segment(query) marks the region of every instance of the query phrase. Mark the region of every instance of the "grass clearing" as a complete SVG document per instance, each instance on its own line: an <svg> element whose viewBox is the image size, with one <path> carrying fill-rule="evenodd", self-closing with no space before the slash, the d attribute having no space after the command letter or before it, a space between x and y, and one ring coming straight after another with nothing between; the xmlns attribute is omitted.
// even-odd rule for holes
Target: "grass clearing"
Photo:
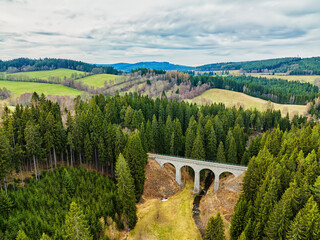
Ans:
<svg viewBox="0 0 320 240"><path fill-rule="evenodd" d="M62 81L64 77L69 78L71 78L72 74L83 75L86 73L84 72L75 70L60 68L61 69L49 70L39 71L23 72L8 74L6 75L10 76L14 76L18 77L21 76L26 76L30 78L31 79L38 79L49 80L49 77L58 77L62 79Z"/></svg>
<svg viewBox="0 0 320 240"><path fill-rule="evenodd" d="M0 81L0 88L6 87L9 91L17 97L24 93L31 93L36 92L39 94L43 93L46 95L54 95L69 96L73 96L80 95L83 93L82 91L67 87L62 85L45 83L28 82L10 81Z"/></svg>
<svg viewBox="0 0 320 240"><path fill-rule="evenodd" d="M194 198L192 194L192 185L188 184L183 190L172 197L170 197L168 201L163 202L159 199L153 199L147 200L143 203L138 205L138 222L135 228L131 231L128 239L146 239L150 240L155 239L165 239L163 240L172 239L178 240L193 239L191 240L201 239L200 233L196 226L192 217L192 206Z"/></svg>
<svg viewBox="0 0 320 240"><path fill-rule="evenodd" d="M196 103L200 105L215 103L224 103L227 107L238 106L242 106L246 109L255 108L258 110L263 111L267 110L270 106L269 102L265 100L247 95L246 94L222 89L211 89L206 91L200 95L192 99L186 100L189 102ZM288 112L291 117L297 114L301 115L305 113L306 109L306 105L297 105L283 104L271 103L272 107L277 110L281 110L281 112L284 116Z"/></svg>
<svg viewBox="0 0 320 240"><path fill-rule="evenodd" d="M245 75L248 75L258 77L264 77L269 79L273 78L286 80L291 81L299 81L301 82L314 84L316 79L317 80L320 81L320 75L277 75L273 75L257 73L249 73Z"/></svg>
<svg viewBox="0 0 320 240"><path fill-rule="evenodd" d="M97 75L88 76L81 79L79 81L86 85L98 88L104 87L104 84L107 80L107 84L109 85L112 85L119 81L124 81L127 79L124 77L122 77L118 75L108 74L95 74ZM116 80L117 78L117 82Z"/></svg>

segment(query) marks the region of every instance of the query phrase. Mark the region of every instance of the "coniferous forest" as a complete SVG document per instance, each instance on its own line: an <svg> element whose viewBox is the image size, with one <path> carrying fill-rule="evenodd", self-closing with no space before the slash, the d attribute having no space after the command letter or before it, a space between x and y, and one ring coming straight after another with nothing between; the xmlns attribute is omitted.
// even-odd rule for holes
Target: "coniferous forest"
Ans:
<svg viewBox="0 0 320 240"><path fill-rule="evenodd" d="M288 117L281 117L280 111L268 110L264 112L231 108L227 108L221 104L200 107L194 104L169 100L164 97L155 99L136 94L111 97L98 95L88 100L83 100L79 97L74 100L74 110L60 109L59 104L47 100L44 95L34 93L30 105L17 105L14 112L4 108L0 132L1 204L0 234L5 239L14 239L19 235L39 240L43 233L54 239L74 239L69 237L74 230L72 226L82 229L83 239L100 239L102 229L101 218L105 219L111 217L119 229L132 229L137 222L136 207L135 203L139 201L143 192L147 159L147 152L181 156L212 161L236 164L249 165L244 184L244 191L237 205L231 229L233 239L237 239L241 236L249 239L253 236L260 238L270 233L270 229L278 227L277 217L282 199L286 196L286 201L291 201L292 205L285 203L285 207L290 207L286 221L281 229L284 237L291 233L291 225L296 223L312 209L316 211L314 224L318 223L317 197L319 193L316 177L318 173L319 126L303 117L295 116L291 121ZM292 187L299 189L297 198L289 192ZM33 178L24 179L23 172L33 172ZM78 221L71 217L75 214L80 216ZM280 231L274 229L276 240ZM273 220L277 225L271 226ZM85 165L86 169L77 166ZM302 225L305 232L306 226Z"/></svg>

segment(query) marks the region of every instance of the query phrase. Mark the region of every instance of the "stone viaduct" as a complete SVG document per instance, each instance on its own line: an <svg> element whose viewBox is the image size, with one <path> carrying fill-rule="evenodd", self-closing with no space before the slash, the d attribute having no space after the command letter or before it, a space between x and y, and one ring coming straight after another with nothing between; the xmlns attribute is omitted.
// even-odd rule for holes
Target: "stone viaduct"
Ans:
<svg viewBox="0 0 320 240"><path fill-rule="evenodd" d="M221 173L227 172L232 173L236 178L247 170L247 167L235 165L226 164L199 160L190 159L179 157L154 154L148 153L149 157L153 159L159 163L161 167L164 167L164 164L169 163L175 167L176 171L176 182L180 185L182 185L181 176L181 168L185 166L191 167L194 171L195 176L194 177L194 192L197 193L200 191L200 171L206 169L211 170L214 174L215 178L214 187L214 191L217 191L219 188L219 178Z"/></svg>

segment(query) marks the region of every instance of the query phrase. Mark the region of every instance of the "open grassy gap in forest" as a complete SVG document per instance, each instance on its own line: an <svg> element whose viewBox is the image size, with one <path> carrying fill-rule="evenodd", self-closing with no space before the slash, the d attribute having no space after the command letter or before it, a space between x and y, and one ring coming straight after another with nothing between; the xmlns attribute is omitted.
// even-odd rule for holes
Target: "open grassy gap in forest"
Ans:
<svg viewBox="0 0 320 240"><path fill-rule="evenodd" d="M182 239L201 239L200 233L196 226L192 217L192 206L194 198L193 191L193 182L191 178L186 172L182 172L182 179L185 179L187 183L183 189L175 182L175 171L174 167L167 163L163 169L157 162L149 159L146 169L146 178L142 202L138 204L138 222L136 226L129 234L128 239ZM168 197L168 201L161 201L161 197Z"/></svg>
<svg viewBox="0 0 320 240"><path fill-rule="evenodd" d="M76 75L80 76L85 74L85 72L70 69L58 68L60 69L51 70L37 71L25 72L21 72L9 74L6 75L9 76L27 76L31 79L38 79L49 80L50 77L58 77L63 79L65 76L68 80L68 78L72 78L73 73L74 74L78 74Z"/></svg>
<svg viewBox="0 0 320 240"><path fill-rule="evenodd" d="M110 86L116 83L127 80L126 79L126 77L117 75L109 74L95 74L97 75L88 76L81 79L79 81L86 85L91 86L96 88L100 88L105 86L105 82L107 81L107 85Z"/></svg>
<svg viewBox="0 0 320 240"><path fill-rule="evenodd" d="M282 79L290 81L296 81L305 82L313 84L315 84L315 80L320 81L320 75L283 75L275 74L275 75L256 73L249 73L245 74L248 75L256 77L264 77L270 79L274 78L278 79Z"/></svg>
<svg viewBox="0 0 320 240"><path fill-rule="evenodd" d="M46 95L54 95L69 96L73 96L80 95L83 93L82 91L67 87L62 85L45 83L28 82L10 81L0 81L0 88L5 87L13 94L17 97L24 93L31 93L36 92L39 94L43 93Z"/></svg>
<svg viewBox="0 0 320 240"><path fill-rule="evenodd" d="M306 105L298 105L282 104L272 103L265 100L247 95L246 94L222 89L211 89L206 91L200 95L192 99L186 100L189 102L200 104L200 105L216 103L223 103L228 107L237 106L241 106L246 109L255 108L260 111L264 111L271 107L277 110L281 110L282 115L289 113L290 117L296 114L303 115L306 111Z"/></svg>

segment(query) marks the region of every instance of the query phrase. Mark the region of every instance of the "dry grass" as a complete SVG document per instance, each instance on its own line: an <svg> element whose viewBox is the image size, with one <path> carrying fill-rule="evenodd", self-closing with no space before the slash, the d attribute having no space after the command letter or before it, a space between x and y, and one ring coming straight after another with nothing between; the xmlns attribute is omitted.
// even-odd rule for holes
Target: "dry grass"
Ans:
<svg viewBox="0 0 320 240"><path fill-rule="evenodd" d="M167 201L163 202L159 199L150 199L141 204L138 205L138 222L134 230L130 232L129 239L146 239L150 240L155 239L162 239L167 240L171 239L180 240L193 239L191 240L201 239L201 235L196 226L192 217L192 206L194 198L192 194L192 186L189 184L180 192L172 197Z"/></svg>
<svg viewBox="0 0 320 240"><path fill-rule="evenodd" d="M210 89L205 92L199 96L186 101L196 103L201 105L215 103L224 103L227 107L238 106L243 106L245 109L256 108L257 110L264 111L271 107L272 109L281 110L282 114L285 115L289 112L290 118L296 114L303 115L306 110L306 105L295 105L283 104L271 103L271 106L269 102L265 100L247 95L243 93L220 89Z"/></svg>

